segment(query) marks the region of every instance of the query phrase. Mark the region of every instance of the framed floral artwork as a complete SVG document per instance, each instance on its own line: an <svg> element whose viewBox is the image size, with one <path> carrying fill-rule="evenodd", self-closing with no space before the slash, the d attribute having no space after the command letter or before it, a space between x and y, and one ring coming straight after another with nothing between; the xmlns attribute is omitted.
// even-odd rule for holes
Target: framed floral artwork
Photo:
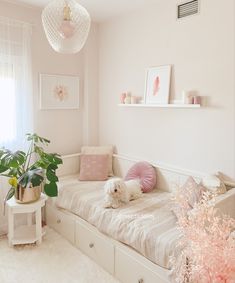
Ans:
<svg viewBox="0 0 235 283"><path fill-rule="evenodd" d="M44 74L40 74L40 109L46 110L53 109L79 109L79 77L75 76L62 75Z"/></svg>
<svg viewBox="0 0 235 283"><path fill-rule="evenodd" d="M168 104L169 100L170 81L171 71L171 65L164 65L166 66L152 67L147 70L146 77L145 102L145 104Z"/></svg>

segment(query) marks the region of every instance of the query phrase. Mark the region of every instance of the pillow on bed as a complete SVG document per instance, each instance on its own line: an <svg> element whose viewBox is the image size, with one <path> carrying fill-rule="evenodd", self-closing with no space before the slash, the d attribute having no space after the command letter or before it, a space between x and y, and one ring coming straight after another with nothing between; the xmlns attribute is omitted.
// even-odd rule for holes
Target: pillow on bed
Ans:
<svg viewBox="0 0 235 283"><path fill-rule="evenodd" d="M226 186L219 172L218 175L209 175L203 178L202 181L203 186L206 187L207 190L215 194L215 195L222 194L226 193Z"/></svg>
<svg viewBox="0 0 235 283"><path fill-rule="evenodd" d="M147 162L139 162L137 163L129 169L125 178L125 180L131 180L136 179L140 180L140 183L142 191L146 193L152 191L154 188L156 184L156 174L155 170L152 165Z"/></svg>
<svg viewBox="0 0 235 283"><path fill-rule="evenodd" d="M81 153L84 155L103 155L108 155L108 176L113 176L112 162L113 150L113 146L83 146L81 149Z"/></svg>
<svg viewBox="0 0 235 283"><path fill-rule="evenodd" d="M201 199L203 194L206 190L206 188L201 184L199 184L190 176L186 181L183 186L179 187L175 192L174 195L174 199L173 203L172 210L178 218L179 213L186 213L193 208L194 204L198 203Z"/></svg>
<svg viewBox="0 0 235 283"><path fill-rule="evenodd" d="M84 181L103 181L108 179L108 167L109 155L100 155L102 154L96 155L89 155L85 154L87 155L81 155L80 158L80 169L79 180Z"/></svg>

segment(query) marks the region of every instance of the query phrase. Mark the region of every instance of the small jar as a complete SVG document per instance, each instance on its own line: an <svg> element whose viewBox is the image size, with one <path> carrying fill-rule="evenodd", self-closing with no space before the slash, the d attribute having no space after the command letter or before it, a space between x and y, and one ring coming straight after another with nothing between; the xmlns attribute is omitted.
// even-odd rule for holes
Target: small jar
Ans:
<svg viewBox="0 0 235 283"><path fill-rule="evenodd" d="M187 104L193 104L193 95L191 95L189 94L187 98Z"/></svg>
<svg viewBox="0 0 235 283"><path fill-rule="evenodd" d="M182 100L184 104L193 104L193 97L190 93L190 91L187 91L183 90L182 93Z"/></svg>
<svg viewBox="0 0 235 283"><path fill-rule="evenodd" d="M131 104L137 104L137 96L131 96Z"/></svg>
<svg viewBox="0 0 235 283"><path fill-rule="evenodd" d="M193 104L201 104L201 97L199 96L193 96Z"/></svg>
<svg viewBox="0 0 235 283"><path fill-rule="evenodd" d="M124 102L126 104L130 104L131 102L131 95L128 93L126 93L126 96Z"/></svg>

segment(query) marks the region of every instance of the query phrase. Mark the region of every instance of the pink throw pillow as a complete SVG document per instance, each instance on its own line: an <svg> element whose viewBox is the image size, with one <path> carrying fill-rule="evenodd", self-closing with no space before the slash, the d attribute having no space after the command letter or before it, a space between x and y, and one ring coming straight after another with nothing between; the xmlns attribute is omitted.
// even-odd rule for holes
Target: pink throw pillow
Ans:
<svg viewBox="0 0 235 283"><path fill-rule="evenodd" d="M182 193L186 196L185 197L188 201L189 206L192 208L193 208L194 204L199 202L201 199L204 189L204 188L201 184L197 184L195 180L190 176L187 180L185 184L180 188L181 192Z"/></svg>
<svg viewBox="0 0 235 283"><path fill-rule="evenodd" d="M108 179L108 166L109 156L107 155L89 155L85 154L80 156L80 169L79 180L84 181L103 181Z"/></svg>
<svg viewBox="0 0 235 283"><path fill-rule="evenodd" d="M186 181L183 186L180 187L175 193L175 198L174 203L172 209L174 213L175 213L177 217L181 214L184 214L193 209L194 205L200 201L202 197L203 193L206 190L204 186L200 184L196 184L198 183L190 176Z"/></svg>
<svg viewBox="0 0 235 283"><path fill-rule="evenodd" d="M140 180L140 183L142 191L146 193L152 191L154 188L156 184L156 174L155 170L152 165L147 162L139 162L137 163L129 169L125 178L125 180L129 180L136 179Z"/></svg>

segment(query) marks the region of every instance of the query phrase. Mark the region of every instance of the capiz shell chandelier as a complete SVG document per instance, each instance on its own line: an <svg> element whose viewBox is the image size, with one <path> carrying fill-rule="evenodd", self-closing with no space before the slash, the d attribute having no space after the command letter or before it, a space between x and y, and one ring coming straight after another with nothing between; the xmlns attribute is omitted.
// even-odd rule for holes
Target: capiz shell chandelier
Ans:
<svg viewBox="0 0 235 283"><path fill-rule="evenodd" d="M50 44L54 50L60 53L76 53L80 51L84 45L87 39L89 33L91 20L89 15L86 9L79 4L76 0L52 0L44 9L42 13L42 22L45 33L48 40Z"/></svg>

